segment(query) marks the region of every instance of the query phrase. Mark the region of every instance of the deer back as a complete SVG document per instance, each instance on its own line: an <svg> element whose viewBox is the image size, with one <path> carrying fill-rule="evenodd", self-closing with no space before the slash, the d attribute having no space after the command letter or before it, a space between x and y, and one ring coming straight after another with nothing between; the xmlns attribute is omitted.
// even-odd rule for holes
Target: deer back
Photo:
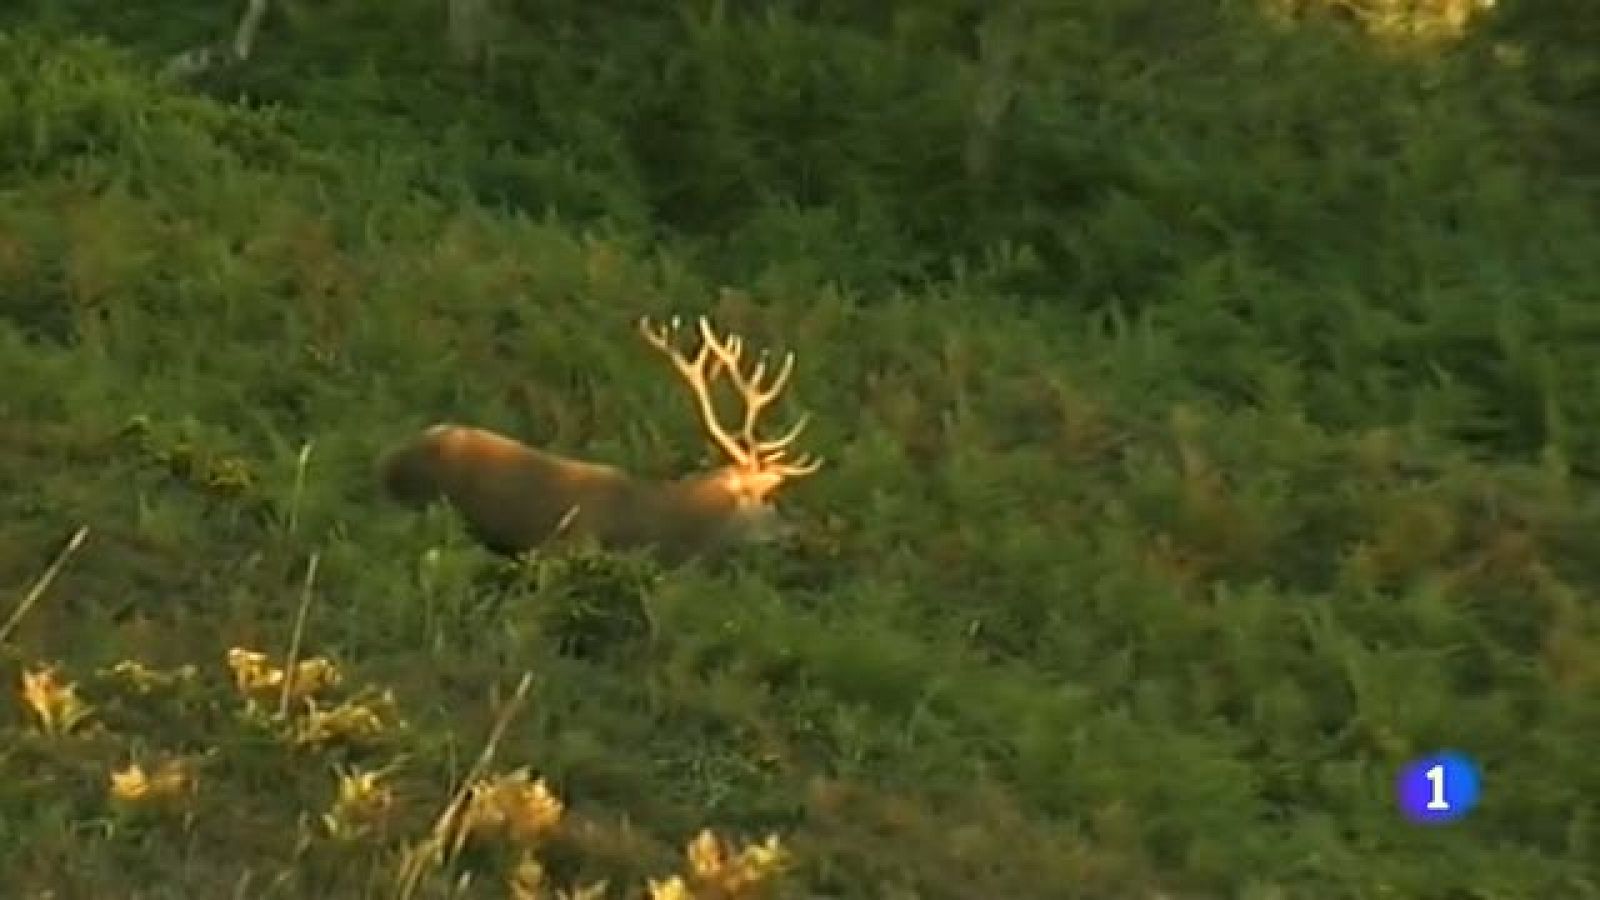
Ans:
<svg viewBox="0 0 1600 900"><path fill-rule="evenodd" d="M638 488L631 476L617 468L574 459L538 449L487 429L438 424L387 454L380 465L380 476L389 495L414 507L443 499L456 509L475 538L494 551L511 555L538 546L560 533L588 531L601 538L611 522L624 518Z"/></svg>

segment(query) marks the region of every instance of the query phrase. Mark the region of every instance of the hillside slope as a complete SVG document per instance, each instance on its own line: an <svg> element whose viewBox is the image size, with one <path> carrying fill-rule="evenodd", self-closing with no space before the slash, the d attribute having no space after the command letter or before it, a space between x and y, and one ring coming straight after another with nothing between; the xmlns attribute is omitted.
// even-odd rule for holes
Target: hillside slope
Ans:
<svg viewBox="0 0 1600 900"><path fill-rule="evenodd" d="M1596 897L1600 651L1595 464L1600 447L1600 238L1592 180L1538 145L1552 108L1483 47L1420 60L1311 27L1293 31L1207 10L1164 18L1132 0L991 28L987 52L957 3L865 22L841 13L617 13L608 25L573 2L513 24L487 73L437 60L425 6L401 3L382 21L353 2L285 8L251 66L187 87L158 80L160 60L227 24L139 11L91 22L71 2L0 18L0 563L0 584L22 601L78 527L90 529L1 644L0 722L0 870L7 882L64 896L390 896L409 847L424 895L504 896L505 883L609 884L620 897L684 867L683 846L705 826L737 844L775 834L791 863L778 897ZM785 498L801 529L795 543L683 569L572 550L507 567L475 549L448 515L408 516L377 497L370 466L387 443L436 418L469 419L560 450L663 477L710 462L687 400L631 326L637 316L706 313L758 343L799 352L792 403L813 413L806 441L829 465ZM1483 806L1464 824L1419 830L1395 812L1391 780L1404 761L1445 746L1472 753L1486 772ZM486 740L493 746L475 832L462 854L430 858L426 838ZM967 157L985 77L1010 96L982 166ZM255 651L336 665L341 683L313 664L287 704ZM566 808L511 777L526 765Z"/></svg>

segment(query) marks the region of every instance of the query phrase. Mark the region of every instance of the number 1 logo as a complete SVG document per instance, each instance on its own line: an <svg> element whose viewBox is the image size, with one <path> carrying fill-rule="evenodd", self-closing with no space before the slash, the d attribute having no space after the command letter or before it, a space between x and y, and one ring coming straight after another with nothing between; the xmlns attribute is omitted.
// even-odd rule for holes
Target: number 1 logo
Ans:
<svg viewBox="0 0 1600 900"><path fill-rule="evenodd" d="M1480 777L1476 766L1466 755L1456 752L1444 752L1413 761L1402 768L1396 783L1397 800L1401 810L1412 821L1420 823L1440 823L1458 820L1470 812L1480 797Z"/></svg>

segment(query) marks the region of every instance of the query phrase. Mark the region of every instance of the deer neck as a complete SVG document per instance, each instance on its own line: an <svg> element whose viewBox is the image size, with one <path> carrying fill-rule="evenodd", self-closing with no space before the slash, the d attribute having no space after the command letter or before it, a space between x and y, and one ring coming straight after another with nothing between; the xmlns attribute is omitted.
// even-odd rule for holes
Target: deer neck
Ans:
<svg viewBox="0 0 1600 900"><path fill-rule="evenodd" d="M731 543L767 540L775 535L776 514L770 505L750 493L740 472L732 467L694 474L666 482L637 482L639 522L649 522L649 541L657 544L671 556L691 556Z"/></svg>

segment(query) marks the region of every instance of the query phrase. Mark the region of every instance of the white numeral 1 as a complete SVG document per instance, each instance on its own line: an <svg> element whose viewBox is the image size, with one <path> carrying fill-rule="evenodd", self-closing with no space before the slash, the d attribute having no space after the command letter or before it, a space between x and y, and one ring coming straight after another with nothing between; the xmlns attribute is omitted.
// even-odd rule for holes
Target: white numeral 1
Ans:
<svg viewBox="0 0 1600 900"><path fill-rule="evenodd" d="M1447 811L1451 808L1445 797L1445 771L1443 765L1436 765L1426 771L1425 775L1432 787L1432 797L1426 805L1426 809L1432 811Z"/></svg>

